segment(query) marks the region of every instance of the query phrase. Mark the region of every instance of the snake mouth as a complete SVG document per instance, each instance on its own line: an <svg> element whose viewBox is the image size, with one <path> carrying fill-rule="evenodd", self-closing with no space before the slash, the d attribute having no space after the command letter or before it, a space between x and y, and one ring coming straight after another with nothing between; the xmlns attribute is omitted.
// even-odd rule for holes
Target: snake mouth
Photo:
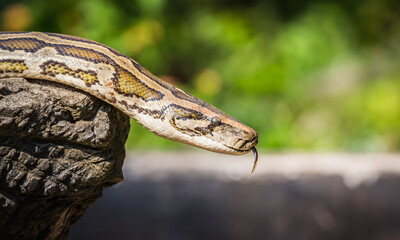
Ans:
<svg viewBox="0 0 400 240"><path fill-rule="evenodd" d="M253 174L257 166L258 160L259 155L257 150L255 146L257 145L258 141L258 136L256 135L250 140L248 140L238 148L227 146L226 145L224 146L232 150L239 155L247 153L251 151L253 152L254 160L253 167L251 173L252 174ZM240 149L244 146L245 146L250 143L250 144L251 147L246 149Z"/></svg>
<svg viewBox="0 0 400 240"><path fill-rule="evenodd" d="M244 154L249 152L252 151L254 152L253 147L255 150L255 147L258 143L258 136L256 135L249 140L244 140L244 141L241 145L237 147L238 146L230 146L226 144L223 144L225 147L230 149L237 153L238 153L238 155ZM240 140L241 139L237 140L240 141Z"/></svg>

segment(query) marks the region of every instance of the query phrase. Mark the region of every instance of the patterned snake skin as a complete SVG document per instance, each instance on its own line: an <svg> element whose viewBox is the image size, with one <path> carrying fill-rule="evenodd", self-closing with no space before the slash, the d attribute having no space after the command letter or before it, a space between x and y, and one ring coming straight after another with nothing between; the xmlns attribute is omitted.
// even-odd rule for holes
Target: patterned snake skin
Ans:
<svg viewBox="0 0 400 240"><path fill-rule="evenodd" d="M138 122L150 131L162 137L216 152L239 155L253 150L255 157L254 171L258 156L255 148L258 139L257 132L209 104L157 78L133 60L118 52L106 46L96 42L72 36L51 33L33 32L0 32L0 78L13 77L19 77L50 80L75 87L95 96L109 103L122 111Z"/></svg>

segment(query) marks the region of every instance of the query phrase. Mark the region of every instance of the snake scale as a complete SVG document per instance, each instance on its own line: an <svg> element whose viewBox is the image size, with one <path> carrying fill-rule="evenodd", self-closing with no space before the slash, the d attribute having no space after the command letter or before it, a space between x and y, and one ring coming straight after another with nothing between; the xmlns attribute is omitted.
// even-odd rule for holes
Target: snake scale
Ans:
<svg viewBox="0 0 400 240"><path fill-rule="evenodd" d="M171 140L188 144L208 150L216 152L238 155L253 151L255 158L253 172L257 163L258 155L255 147L258 141L258 136L256 131L204 101L193 96L156 77L132 59L102 44L89 40L73 36L52 33L36 32L0 32L0 78L13 77L19 77L48 80L65 84L82 90L104 101L121 110L150 131L157 135Z"/></svg>

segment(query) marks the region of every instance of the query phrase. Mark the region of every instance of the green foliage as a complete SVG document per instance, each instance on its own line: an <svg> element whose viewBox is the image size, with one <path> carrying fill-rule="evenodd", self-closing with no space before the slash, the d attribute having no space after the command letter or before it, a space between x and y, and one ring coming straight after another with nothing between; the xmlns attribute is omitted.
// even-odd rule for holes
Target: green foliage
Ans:
<svg viewBox="0 0 400 240"><path fill-rule="evenodd" d="M19 3L5 1L0 4L2 30L28 30L58 32L85 37L104 43L132 57L155 74L208 101L259 131L259 148L270 151L283 150L344 151L398 151L400 147L400 44L400 30L399 2L392 0L368 0L361 4L356 0L327 2L317 1L284 1L270 1L254 0L250 1L202 0L198 1L164 0L60 0L56 2L48 0L32 0ZM136 123L132 123L132 128L127 146L134 148L176 148L184 146L154 136Z"/></svg>

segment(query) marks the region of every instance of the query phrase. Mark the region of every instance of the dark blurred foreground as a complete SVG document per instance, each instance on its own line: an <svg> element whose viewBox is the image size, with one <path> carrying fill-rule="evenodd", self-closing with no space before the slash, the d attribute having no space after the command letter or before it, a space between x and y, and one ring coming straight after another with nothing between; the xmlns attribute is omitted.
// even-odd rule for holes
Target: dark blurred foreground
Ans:
<svg viewBox="0 0 400 240"><path fill-rule="evenodd" d="M370 156L331 156L327 158L323 155L311 156L307 159L307 155L297 156L263 156L255 175L250 178L245 177L252 166L242 158L231 161L233 166L242 166L240 175L228 167L224 159L230 159L219 155L204 160L205 164L197 162L203 155L184 159L180 162L185 166L183 171L178 172L172 169L182 170L177 161L167 161L172 155L164 154L164 159L147 161L158 156L136 156L125 161L125 181L115 187L105 190L104 195L94 206L90 207L82 219L72 227L68 239L234 239L400 239L400 175L396 174L399 168L400 157L380 155ZM207 168L213 168L214 172L207 172ZM209 163L215 161L214 167ZM353 159L350 163L345 159ZM312 164L318 166L313 169ZM299 167L293 168L297 163Z"/></svg>

